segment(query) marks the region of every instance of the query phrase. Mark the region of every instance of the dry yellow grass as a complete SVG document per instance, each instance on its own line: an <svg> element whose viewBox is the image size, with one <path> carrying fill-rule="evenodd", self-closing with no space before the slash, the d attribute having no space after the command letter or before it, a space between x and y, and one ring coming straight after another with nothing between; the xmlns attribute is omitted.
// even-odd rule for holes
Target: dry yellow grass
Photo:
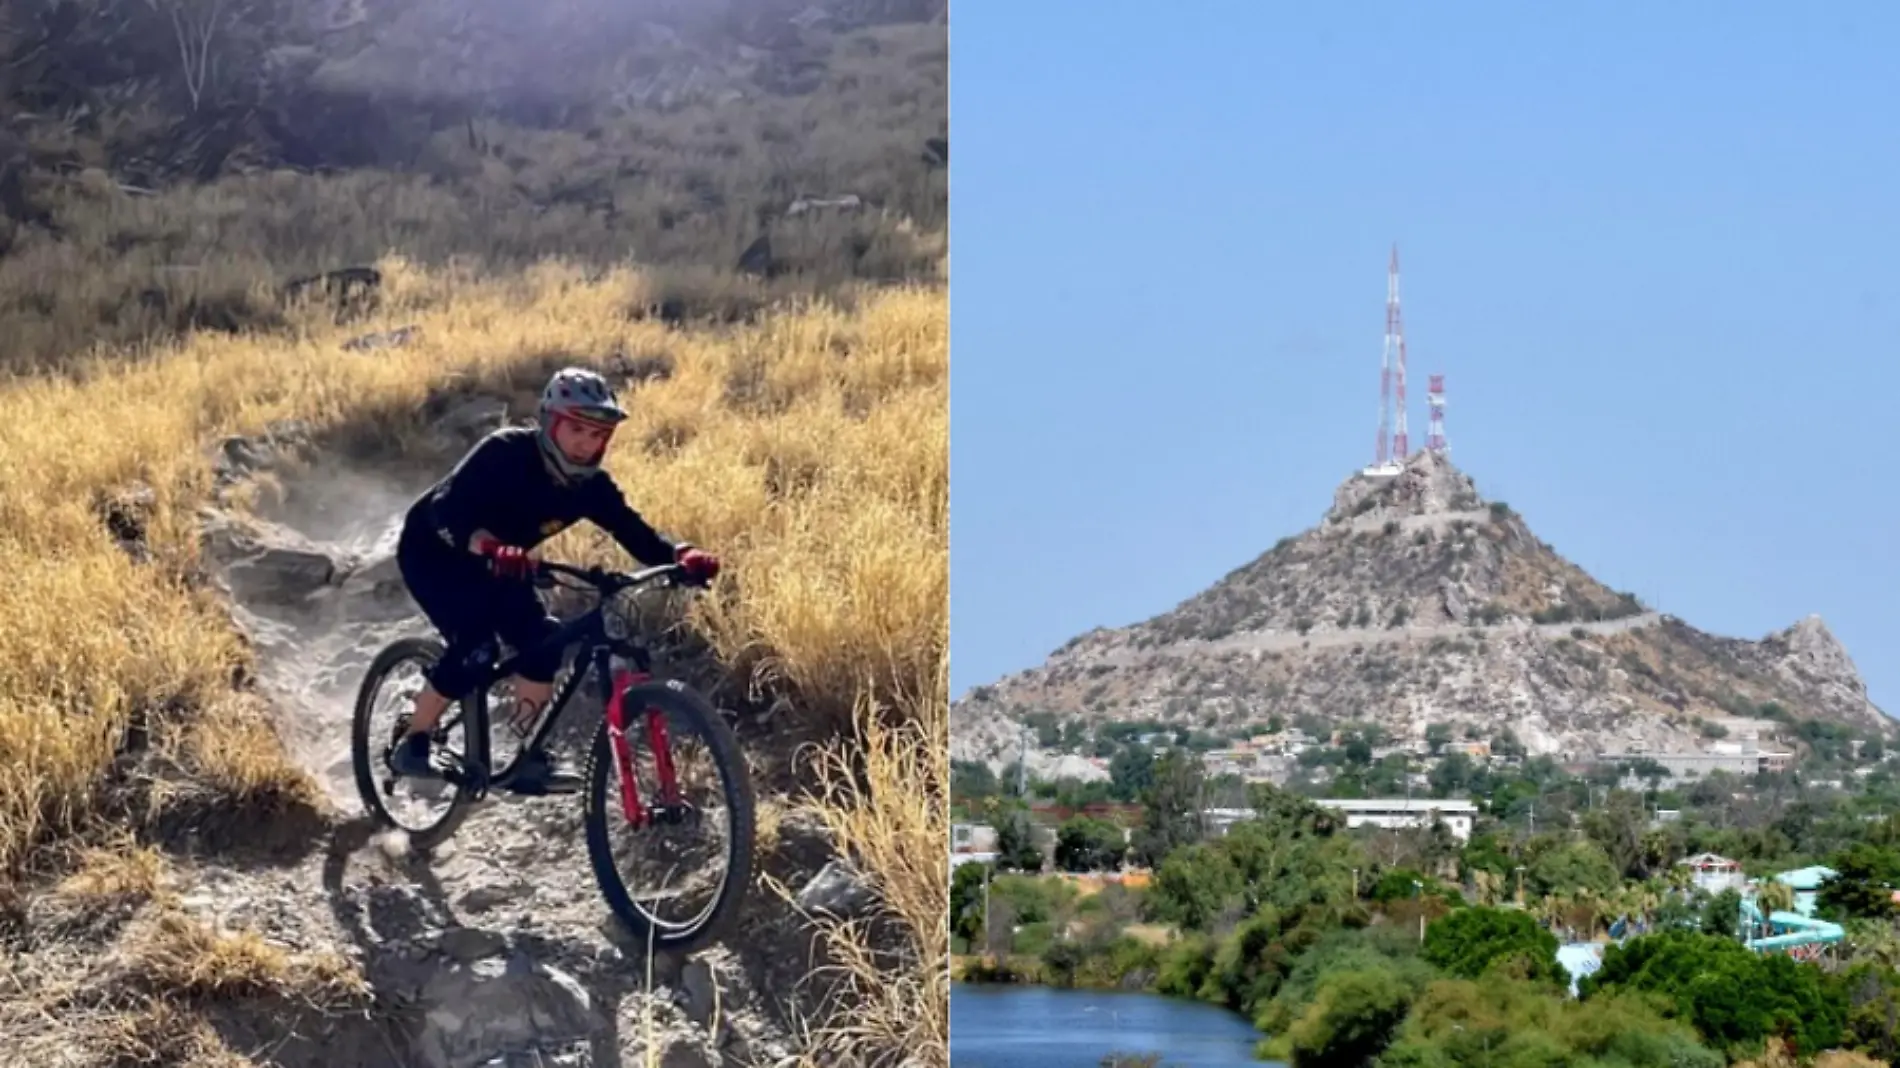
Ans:
<svg viewBox="0 0 1900 1068"><path fill-rule="evenodd" d="M285 757L255 700L231 689L248 658L219 601L196 586L196 510L209 493L208 445L224 434L255 432L282 418L398 444L417 430L419 408L447 384L518 384L545 371L550 351L595 360L613 352L671 357L675 373L632 394L633 417L609 464L637 506L665 530L721 552L731 577L695 607L695 622L721 657L793 696L802 713L846 725L857 711L864 734L833 749L825 768L863 767L868 790L830 794L822 806L843 847L876 881L892 914L915 936L904 998L927 1015L938 1046L947 1041L945 908L948 409L947 302L941 288L911 287L865 295L851 312L813 304L731 332L679 332L623 314L639 279L543 264L507 285L422 273L388 262L383 325L420 324L411 347L365 355L340 350L341 329L316 323L290 339L197 335L165 358L134 367L103 366L75 381L19 380L0 387L0 554L18 563L0 589L0 870L18 876L49 844L98 826L114 759L134 722L182 783L249 809L318 804L311 781ZM152 489L151 563L135 563L110 538L92 503L137 482ZM189 962L215 950L229 965L240 949L185 941L154 978L200 990L208 981ZM604 539L591 532L566 534L552 554L608 558ZM851 1012L891 1019L887 1005L866 1003L826 1026L878 1030ZM238 980L266 982L274 964L255 959ZM846 958L858 934L836 933Z"/></svg>
<svg viewBox="0 0 1900 1068"><path fill-rule="evenodd" d="M1788 1049L1786 1043L1781 1038L1770 1038L1761 1057L1738 1062L1735 1068L1794 1068L1800 1061ZM1883 1062L1861 1053L1847 1050L1832 1050L1816 1054L1811 1062L1814 1068L1878 1068Z"/></svg>
<svg viewBox="0 0 1900 1068"><path fill-rule="evenodd" d="M137 904L159 897L166 889L166 866L162 854L155 848L130 841L128 835L109 845L85 848L70 871L53 888L51 897L57 904L76 909L94 910L122 904Z"/></svg>
<svg viewBox="0 0 1900 1068"><path fill-rule="evenodd" d="M143 987L170 996L185 999L213 999L263 995L294 998L320 1007L341 1006L365 997L369 990L358 969L346 958L325 952L296 956L248 931L218 931L188 914L166 909L143 921L127 940L127 972Z"/></svg>
<svg viewBox="0 0 1900 1068"><path fill-rule="evenodd" d="M815 916L837 963L813 977L826 985L835 1012L820 1024L806 1063L813 1066L904 1050L924 1064L948 1064L950 952L948 851L949 758L947 675L938 675L943 687L922 695L910 720L894 728L868 698L858 711L856 743L830 746L816 762L823 789L810 807L861 871L871 876L889 917L905 932L909 944L897 949L875 944L867 924Z"/></svg>

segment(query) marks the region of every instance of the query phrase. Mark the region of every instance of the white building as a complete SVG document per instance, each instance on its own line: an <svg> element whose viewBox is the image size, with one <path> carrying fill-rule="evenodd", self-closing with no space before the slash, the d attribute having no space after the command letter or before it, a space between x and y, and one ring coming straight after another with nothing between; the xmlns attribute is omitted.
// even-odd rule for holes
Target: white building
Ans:
<svg viewBox="0 0 1900 1068"><path fill-rule="evenodd" d="M1225 836L1231 826L1235 823L1250 819L1255 816L1254 810L1247 808L1209 808L1201 811L1203 832L1209 837Z"/></svg>
<svg viewBox="0 0 1900 1068"><path fill-rule="evenodd" d="M1469 840L1478 808L1470 800L1418 798L1391 798L1387 799L1317 799L1317 804L1345 815L1348 828L1371 826L1383 828L1429 828L1435 819L1443 822L1454 837L1461 842Z"/></svg>
<svg viewBox="0 0 1900 1068"><path fill-rule="evenodd" d="M1710 853L1705 853L1686 858L1678 863L1691 869L1693 885L1711 894L1718 894L1725 890L1732 889L1739 892L1746 888L1747 878L1738 862Z"/></svg>
<svg viewBox="0 0 1900 1068"><path fill-rule="evenodd" d="M1314 799L1314 803L1345 815L1348 829L1370 826L1385 828L1429 828L1435 819L1444 823L1452 835L1460 842L1468 841L1478 809L1474 802L1461 799ZM1224 836L1234 823L1253 818L1255 814L1251 808L1211 808L1201 811L1203 826L1209 837Z"/></svg>
<svg viewBox="0 0 1900 1068"><path fill-rule="evenodd" d="M997 847L997 832L991 825L980 823L954 823L952 829L952 852L956 854L979 853L994 853Z"/></svg>
<svg viewBox="0 0 1900 1068"><path fill-rule="evenodd" d="M1751 776L1759 773L1786 771L1792 762L1793 754L1786 751L1762 749L1756 739L1746 738L1740 742L1719 742L1700 752L1667 751L1647 752L1640 749L1602 753L1599 758L1603 763L1612 764L1648 759L1661 766L1672 778L1697 779L1718 770L1742 776Z"/></svg>

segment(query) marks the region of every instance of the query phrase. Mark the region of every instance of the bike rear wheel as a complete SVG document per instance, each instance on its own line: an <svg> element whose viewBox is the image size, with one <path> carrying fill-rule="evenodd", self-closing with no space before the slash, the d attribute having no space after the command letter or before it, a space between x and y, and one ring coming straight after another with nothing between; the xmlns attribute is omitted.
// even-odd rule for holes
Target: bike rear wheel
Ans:
<svg viewBox="0 0 1900 1068"><path fill-rule="evenodd" d="M723 849L724 870L695 914L678 921L662 918L655 906L658 896L646 896L648 879L638 875L630 886L615 848L615 831L643 847L659 846L663 867L700 851L674 847L663 841L671 831L704 826L704 820L631 827L625 817L614 743L605 716L595 736L588 760L584 819L589 857L604 897L616 917L637 937L659 949L682 952L717 936L733 916L750 882L755 818L754 795L737 737L721 715L704 698L678 682L635 684L624 695L627 740L642 806L659 804L651 747L647 743L647 716L655 709L664 719L682 796L698 813L704 808L691 800L702 792L724 804L727 827ZM688 751L682 743L690 737L702 752ZM690 865L692 876L701 876L698 866ZM700 889L706 889L707 878L699 878Z"/></svg>
<svg viewBox="0 0 1900 1068"><path fill-rule="evenodd" d="M352 762L356 784L365 810L379 825L403 831L414 848L427 850L452 837L476 801L470 788L440 780L399 779L386 763L391 746L408 721L411 700L424 684L421 676L439 660L444 650L440 642L425 638L405 638L389 644L372 662L359 689L352 723ZM439 754L446 750L453 763L460 763L470 750L466 715L461 701L448 707L432 734L432 748ZM405 819L420 807L409 803L410 797L423 798L432 793L448 803L434 818L413 825ZM395 713L385 725L377 722L378 712Z"/></svg>

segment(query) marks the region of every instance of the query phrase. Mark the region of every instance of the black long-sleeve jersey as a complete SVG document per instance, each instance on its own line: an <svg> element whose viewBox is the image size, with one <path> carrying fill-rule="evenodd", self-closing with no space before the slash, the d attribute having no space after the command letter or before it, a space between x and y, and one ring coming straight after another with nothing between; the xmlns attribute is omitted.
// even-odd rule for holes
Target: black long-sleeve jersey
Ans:
<svg viewBox="0 0 1900 1068"><path fill-rule="evenodd" d="M530 549L584 518L609 533L633 557L645 565L672 563L680 546L658 533L628 504L620 487L604 470L571 485L557 478L541 453L535 428L510 426L487 435L451 471L412 504L406 521L435 532L444 543L465 552L476 530L486 530L504 544Z"/></svg>

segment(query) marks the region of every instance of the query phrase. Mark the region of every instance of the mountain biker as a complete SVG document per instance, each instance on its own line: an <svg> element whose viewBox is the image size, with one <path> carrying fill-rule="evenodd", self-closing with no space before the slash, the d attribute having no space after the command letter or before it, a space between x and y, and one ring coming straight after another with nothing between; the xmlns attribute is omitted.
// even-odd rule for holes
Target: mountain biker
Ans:
<svg viewBox="0 0 1900 1068"><path fill-rule="evenodd" d="M718 572L718 558L686 543L667 540L630 507L617 483L600 466L617 425L627 417L604 378L592 371L570 367L554 373L541 395L536 426L507 427L490 433L409 508L399 542L396 561L410 593L447 645L416 700L405 733L390 754L390 769L402 776L431 777L430 733L450 702L468 693L497 656L497 635L524 657L514 683L517 701L508 718L524 737L550 699L562 649L537 649L558 627L528 582L536 563L530 551L577 520L586 519L607 531L625 551L646 565L673 560L695 579L710 579ZM579 780L540 750L522 754L513 789L523 794L578 789Z"/></svg>

